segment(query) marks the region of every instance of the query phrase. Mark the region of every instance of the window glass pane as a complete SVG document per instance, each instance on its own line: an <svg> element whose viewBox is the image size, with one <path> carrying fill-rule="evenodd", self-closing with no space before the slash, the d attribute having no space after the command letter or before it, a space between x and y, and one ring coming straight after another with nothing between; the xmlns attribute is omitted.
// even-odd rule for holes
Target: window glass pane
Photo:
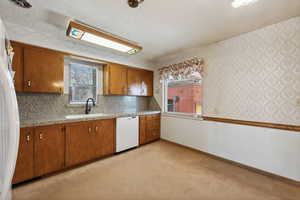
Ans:
<svg viewBox="0 0 300 200"><path fill-rule="evenodd" d="M75 63L71 63L69 67L69 78L70 82L69 89L70 103L85 103L88 98L93 98L96 102L97 98L97 68L92 66L84 65Z"/></svg>
<svg viewBox="0 0 300 200"><path fill-rule="evenodd" d="M96 69L97 68L88 66L77 64L72 63L71 65L70 63L70 86L91 86L95 85L96 77Z"/></svg>
<svg viewBox="0 0 300 200"><path fill-rule="evenodd" d="M89 98L94 98L92 99L96 100L96 87L70 87L70 92L71 102L74 103L79 102L77 103L84 102Z"/></svg>
<svg viewBox="0 0 300 200"><path fill-rule="evenodd" d="M201 114L202 112L202 88L200 83L192 81L171 81L173 82L168 82L167 95L167 106L168 112L173 112L189 114Z"/></svg>

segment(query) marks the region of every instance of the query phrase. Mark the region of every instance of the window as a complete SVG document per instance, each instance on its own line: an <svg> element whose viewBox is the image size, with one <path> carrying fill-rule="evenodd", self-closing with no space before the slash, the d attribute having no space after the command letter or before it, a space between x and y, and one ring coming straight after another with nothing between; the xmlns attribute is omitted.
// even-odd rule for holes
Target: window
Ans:
<svg viewBox="0 0 300 200"><path fill-rule="evenodd" d="M201 115L202 113L202 90L201 83L198 82L200 81L187 80L183 80L185 81L169 81L165 83L165 110L170 113L175 113L179 114L192 115L192 116L197 115Z"/></svg>
<svg viewBox="0 0 300 200"><path fill-rule="evenodd" d="M97 102L98 78L98 68L91 65L87 65L76 63L70 63L69 66L69 88L70 104L84 104L88 98L92 98L96 100Z"/></svg>

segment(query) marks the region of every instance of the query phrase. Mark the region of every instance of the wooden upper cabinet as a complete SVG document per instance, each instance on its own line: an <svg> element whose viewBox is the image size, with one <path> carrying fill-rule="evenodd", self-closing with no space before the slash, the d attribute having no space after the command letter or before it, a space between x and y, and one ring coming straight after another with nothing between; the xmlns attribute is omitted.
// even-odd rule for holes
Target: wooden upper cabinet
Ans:
<svg viewBox="0 0 300 200"><path fill-rule="evenodd" d="M34 150L35 166L35 176L39 176L59 170L65 168L65 133L63 125L54 125L50 126L37 127L35 130L35 146Z"/></svg>
<svg viewBox="0 0 300 200"><path fill-rule="evenodd" d="M15 90L18 92L23 92L23 86L24 78L23 80L24 75L23 72L24 74L23 68L24 70L23 63L23 47L19 46L16 44L12 43L13 48L14 52L14 55L12 65L13 69L15 72L14 80Z"/></svg>
<svg viewBox="0 0 300 200"><path fill-rule="evenodd" d="M117 64L111 63L104 67L104 94L109 95L127 95L127 67Z"/></svg>
<svg viewBox="0 0 300 200"><path fill-rule="evenodd" d="M22 128L20 132L19 148L18 153L17 161L14 175L13 180L13 184L16 184L34 177L34 132L33 128Z"/></svg>
<svg viewBox="0 0 300 200"><path fill-rule="evenodd" d="M153 72L141 69L134 68L112 63L104 67L104 95L121 95L142 96L153 96Z"/></svg>
<svg viewBox="0 0 300 200"><path fill-rule="evenodd" d="M153 73L154 72L145 70L133 68L128 68L127 80L128 86L128 95L139 96L153 96Z"/></svg>
<svg viewBox="0 0 300 200"><path fill-rule="evenodd" d="M153 76L153 71L147 71L145 69L142 73L142 96L153 96L153 80L154 74Z"/></svg>
<svg viewBox="0 0 300 200"><path fill-rule="evenodd" d="M25 47L24 50L24 92L51 93L59 93L59 94L63 93L64 81L64 57L61 53L54 51L42 48L32 47Z"/></svg>
<svg viewBox="0 0 300 200"><path fill-rule="evenodd" d="M128 95L138 96L142 95L142 73L143 71L138 69L130 68L129 67L127 74L128 93Z"/></svg>

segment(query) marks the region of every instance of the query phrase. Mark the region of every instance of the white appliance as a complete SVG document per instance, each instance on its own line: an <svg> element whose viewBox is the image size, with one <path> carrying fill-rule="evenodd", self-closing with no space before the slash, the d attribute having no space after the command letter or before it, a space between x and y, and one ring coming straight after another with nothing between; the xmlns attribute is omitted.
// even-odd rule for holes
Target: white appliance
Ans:
<svg viewBox="0 0 300 200"><path fill-rule="evenodd" d="M133 116L135 117L129 117L117 118L116 127L117 125L116 132L116 151L119 152L132 148L139 146L139 117L137 116Z"/></svg>
<svg viewBox="0 0 300 200"><path fill-rule="evenodd" d="M11 65L12 61L13 52L9 42L6 36L5 29L2 21L0 17L0 200L11 200L11 188L12 178L14 173L18 150L19 140L19 116L16 95L13 82L13 74Z"/></svg>

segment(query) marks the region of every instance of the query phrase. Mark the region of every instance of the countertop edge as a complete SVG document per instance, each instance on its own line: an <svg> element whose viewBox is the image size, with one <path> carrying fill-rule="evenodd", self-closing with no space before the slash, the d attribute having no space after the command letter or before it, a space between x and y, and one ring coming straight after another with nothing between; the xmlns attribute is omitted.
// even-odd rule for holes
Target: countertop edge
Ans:
<svg viewBox="0 0 300 200"><path fill-rule="evenodd" d="M87 118L69 119L63 118L51 119L31 120L21 120L20 123L20 128L25 128L43 126L52 125L56 125L68 123L75 123L79 122L92 121L104 119L110 119L122 117L139 116L146 115L159 114L162 112L160 111L140 111L142 112L132 113L117 113L109 115L96 117Z"/></svg>

